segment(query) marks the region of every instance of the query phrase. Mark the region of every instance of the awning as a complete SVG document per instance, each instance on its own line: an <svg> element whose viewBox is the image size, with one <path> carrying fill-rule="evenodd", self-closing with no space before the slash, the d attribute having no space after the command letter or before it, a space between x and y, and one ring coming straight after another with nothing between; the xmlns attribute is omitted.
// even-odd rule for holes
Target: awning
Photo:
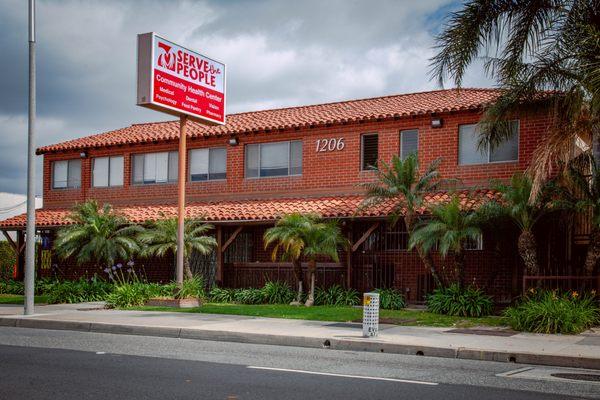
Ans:
<svg viewBox="0 0 600 400"><path fill-rule="evenodd" d="M305 213L316 213L326 218L375 218L388 216L393 208L393 204L389 203L357 212L358 207L365 197L354 195L352 196L336 196L305 198L260 199L235 201L203 202L188 203L186 207L186 216L190 218L198 218L213 222L250 222L273 221L285 214L296 212ZM440 191L426 195L424 203L419 212L424 213L431 206L447 202L455 195L460 198L462 207L466 210L475 209L486 201L494 198L498 198L499 194L492 190L464 190L457 192ZM131 222L138 223L177 216L177 209L175 203L166 205L141 205L122 207L114 207L116 211L124 216ZM38 228L58 227L71 224L69 217L71 210L67 209L37 209L36 214L36 224ZM26 213L0 221L0 230L17 230L24 229L26 225Z"/></svg>

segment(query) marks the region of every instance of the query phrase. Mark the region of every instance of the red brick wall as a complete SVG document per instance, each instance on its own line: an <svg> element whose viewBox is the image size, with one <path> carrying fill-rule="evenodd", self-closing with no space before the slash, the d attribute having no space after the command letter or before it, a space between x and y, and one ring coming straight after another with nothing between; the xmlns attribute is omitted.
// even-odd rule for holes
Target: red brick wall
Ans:
<svg viewBox="0 0 600 400"><path fill-rule="evenodd" d="M372 172L360 170L360 137L362 133L379 132L379 159L388 160L399 151L399 131L406 129L419 128L419 156L423 167L440 156L443 160L440 169L443 177L462 179L462 184L468 186L485 184L492 178L504 179L528 166L534 149L546 131L545 114L524 112L520 116L519 161L513 162L468 166L458 166L458 124L476 123L481 115L477 113L470 111L438 115L444 120L442 128L434 129L430 127L431 116L418 116L389 121L362 123L350 123L322 128L289 130L239 136L239 146L227 146L227 137L198 138L188 141L188 149L221 146L227 147L227 177L226 181L200 182L187 182L188 201L329 194L345 194L359 191L355 184L368 180ZM177 142L136 145L118 146L107 149L90 149L82 163L82 189L51 189L51 161L79 157L79 152L66 152L46 154L44 158L44 208L64 208L89 197L119 205L159 203L176 203L176 184L131 185L131 153L177 150ZM303 176L254 179L244 179L244 144L267 142L295 139L303 140ZM91 157L124 154L124 187L91 188ZM345 147L342 151L326 152L316 152L316 139L345 138Z"/></svg>

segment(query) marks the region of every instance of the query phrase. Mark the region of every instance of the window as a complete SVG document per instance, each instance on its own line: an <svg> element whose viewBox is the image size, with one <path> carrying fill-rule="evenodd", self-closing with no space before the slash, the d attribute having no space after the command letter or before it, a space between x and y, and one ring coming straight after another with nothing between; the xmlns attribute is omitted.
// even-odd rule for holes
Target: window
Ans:
<svg viewBox="0 0 600 400"><path fill-rule="evenodd" d="M385 251L404 251L408 249L408 243L409 235L405 227L405 223L399 222L393 228L385 230Z"/></svg>
<svg viewBox="0 0 600 400"><path fill-rule="evenodd" d="M418 155L418 130L414 129L415 130L407 130L401 131L400 136L401 147L400 150L400 156L402 160L405 160L409 155L414 154Z"/></svg>
<svg viewBox="0 0 600 400"><path fill-rule="evenodd" d="M150 184L159 183L176 182L178 174L178 153L175 151L169 152L138 154L133 156L133 184Z"/></svg>
<svg viewBox="0 0 600 400"><path fill-rule="evenodd" d="M365 134L361 136L361 170L366 170L378 167L377 166L378 154L378 134Z"/></svg>
<svg viewBox="0 0 600 400"><path fill-rule="evenodd" d="M512 133L511 137L501 143L491 150L488 148L478 149L479 131L476 124L466 125L459 126L459 165L465 165L480 164L498 162L518 161L519 121L509 121L509 127Z"/></svg>
<svg viewBox="0 0 600 400"><path fill-rule="evenodd" d="M210 149L195 149L190 151L190 181L200 181L224 179L226 178L226 148L212 148Z"/></svg>
<svg viewBox="0 0 600 400"><path fill-rule="evenodd" d="M279 176L298 175L302 174L302 141L286 141L281 142L258 144L252 144L246 145L246 178L252 178Z"/></svg>
<svg viewBox="0 0 600 400"><path fill-rule="evenodd" d="M464 243L463 248L466 250L482 250L483 248L483 238L481 234L479 234L475 239L469 238L466 239Z"/></svg>
<svg viewBox="0 0 600 400"><path fill-rule="evenodd" d="M112 156L110 157L99 157L93 159L92 176L92 185L95 187L123 186L123 166L124 160L123 156Z"/></svg>
<svg viewBox="0 0 600 400"><path fill-rule="evenodd" d="M57 161L53 162L53 188L57 189L66 188L79 188L81 185L81 159L74 159L72 160Z"/></svg>

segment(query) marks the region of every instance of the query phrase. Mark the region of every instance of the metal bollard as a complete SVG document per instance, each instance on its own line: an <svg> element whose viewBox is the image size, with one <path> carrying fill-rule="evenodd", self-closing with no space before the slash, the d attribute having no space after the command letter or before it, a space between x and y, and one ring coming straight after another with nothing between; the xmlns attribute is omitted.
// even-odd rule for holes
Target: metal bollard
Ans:
<svg viewBox="0 0 600 400"><path fill-rule="evenodd" d="M363 298L363 337L372 337L377 336L378 332L379 318L379 293L364 293Z"/></svg>

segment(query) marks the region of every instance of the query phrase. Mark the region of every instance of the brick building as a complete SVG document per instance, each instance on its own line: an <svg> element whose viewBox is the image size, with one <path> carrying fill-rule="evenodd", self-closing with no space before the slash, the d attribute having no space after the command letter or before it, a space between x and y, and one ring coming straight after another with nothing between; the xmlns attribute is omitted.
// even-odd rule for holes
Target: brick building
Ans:
<svg viewBox="0 0 600 400"><path fill-rule="evenodd" d="M420 301L433 285L415 252L407 250L407 235L401 223L389 226L385 209L355 212L363 196L358 184L374 178L369 166L379 159L388 160L395 154L406 155L417 151L422 168L438 157L442 159L440 170L443 178L457 178L456 188L431 194L427 198L428 205L446 201L456 192L466 210L497 194L487 188L491 179L508 179L513 173L526 170L537 145L546 135L548 114L525 109L511 121L515 133L512 138L492 151L477 151L475 124L479 121L483 107L493 101L499 93L493 89L437 90L436 91L235 114L228 116L226 125L209 127L192 122L188 124L187 215L207 220L214 224L219 247L211 257L193 256L193 265L197 270L214 271L216 280L227 286L258 286L268 279L293 280L289 264L272 261L262 243L262 233L282 214L295 211L316 212L326 217L339 218L352 245L338 263L324 262L319 264L318 280L320 285L343 284L362 290L393 286L403 290L410 301ZM37 223L43 239L39 271L42 275L70 277L102 272L94 266L78 267L71 263L57 260L52 253L51 242L55 229L70 222L66 217L72 204L89 199L110 203L135 223L168 215L176 216L178 121L141 124L40 148L37 153L44 156L43 209L37 211ZM521 290L522 268L515 246L515 233L509 230L501 235L486 232L478 242L470 244L466 258L468 280L485 288L500 301L508 301ZM149 279L166 281L173 278L174 260L141 260ZM571 263L566 251L558 251L549 243L541 245L542 263L554 268L559 257L561 263ZM0 230L19 232L17 247L22 246L25 219L24 215L0 222ZM436 256L438 266L450 265L451 260L441 260Z"/></svg>

